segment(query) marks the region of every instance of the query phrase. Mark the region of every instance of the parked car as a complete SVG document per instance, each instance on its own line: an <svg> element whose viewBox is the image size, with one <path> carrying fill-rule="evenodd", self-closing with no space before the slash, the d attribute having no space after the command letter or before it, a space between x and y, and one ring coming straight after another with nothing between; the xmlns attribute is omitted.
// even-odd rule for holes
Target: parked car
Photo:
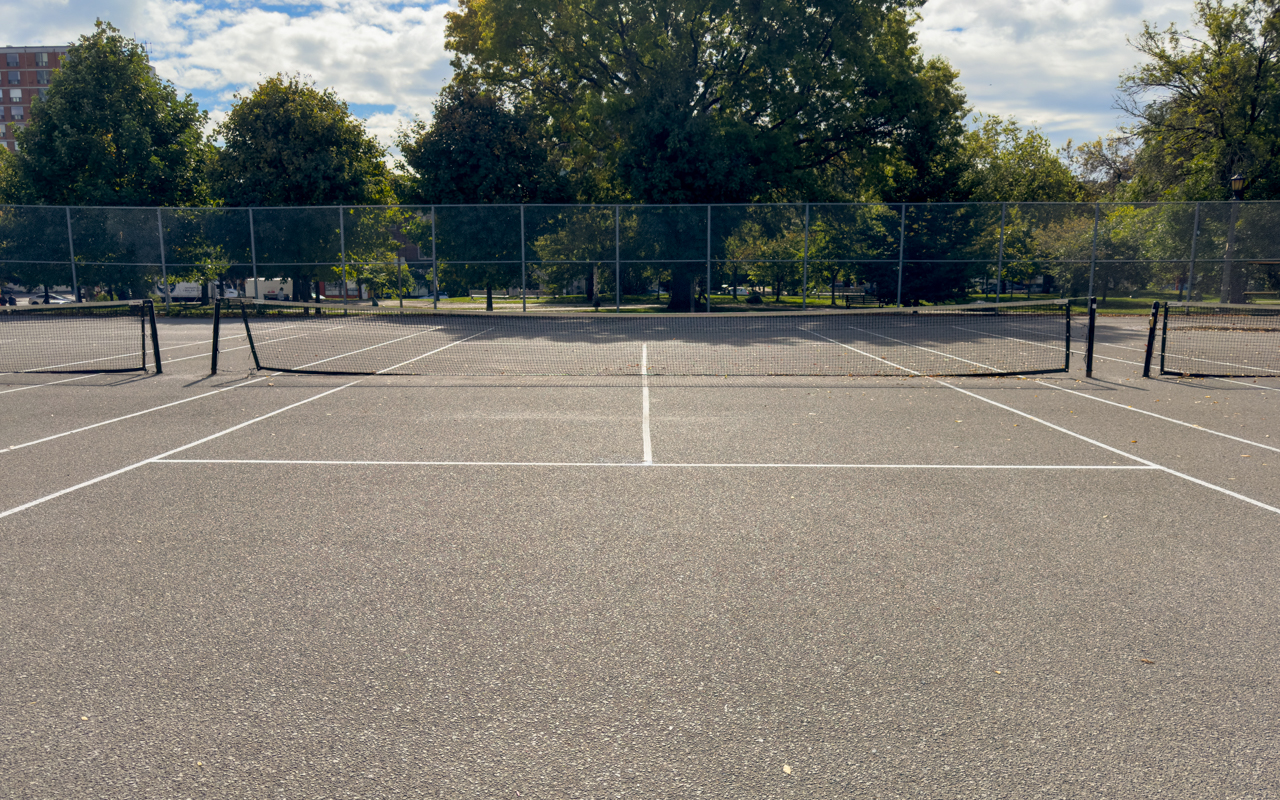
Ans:
<svg viewBox="0 0 1280 800"><path fill-rule="evenodd" d="M67 304L75 302L72 299L51 293L47 295L38 295L31 298L30 303L34 305L43 303L46 304Z"/></svg>

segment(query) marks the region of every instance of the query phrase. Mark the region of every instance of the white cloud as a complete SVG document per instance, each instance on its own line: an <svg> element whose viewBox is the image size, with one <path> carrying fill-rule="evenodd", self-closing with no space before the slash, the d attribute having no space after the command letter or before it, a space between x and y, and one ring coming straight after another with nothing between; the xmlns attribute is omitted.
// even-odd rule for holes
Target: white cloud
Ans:
<svg viewBox="0 0 1280 800"><path fill-rule="evenodd" d="M381 106L366 114L369 128L385 146L391 144L396 125L417 115L429 117L432 102L452 74L444 44L445 13L456 8L456 0L416 6L389 0L320 0L274 4L265 9L249 2L209 0L109 0L94 3L72 0L60 6L42 7L42 14L21 16L12 44L62 43L92 30L94 17L108 19L126 34L147 43L157 74L194 95L216 120L222 118L233 101L234 93L250 90L261 80L279 72L304 74L355 106Z"/></svg>
<svg viewBox="0 0 1280 800"><path fill-rule="evenodd" d="M41 6L39 14L14 14L6 23L11 45L65 43L92 29L95 16L110 20L125 33L148 42L157 72L197 98L217 116L229 108L233 95L278 72L302 72L353 104L363 105L370 126L384 144L390 144L396 125L414 115L429 116L433 100L451 73L444 45L444 13L455 8L457 0L418 5L390 0L288 0L267 6L243 0L66 0ZM1113 107L1119 75L1140 61L1125 39L1141 32L1143 21L1186 24L1193 0L928 0L918 29L925 54L944 56L958 68L971 106L978 111L1016 117L1023 122L1039 124L1056 143L1093 138L1117 127L1120 117Z"/></svg>
<svg viewBox="0 0 1280 800"><path fill-rule="evenodd" d="M990 0L929 0L922 12L922 21L918 27L921 47L927 55L941 55L960 70L960 80L975 111L1014 117L1025 124L1038 124L1058 146L1071 137L1078 143L1115 130L1122 120L1114 105L1120 75L1141 62L1140 55L1125 42L1141 33L1144 20L1163 28L1171 22L1186 26L1193 8L1189 0Z"/></svg>

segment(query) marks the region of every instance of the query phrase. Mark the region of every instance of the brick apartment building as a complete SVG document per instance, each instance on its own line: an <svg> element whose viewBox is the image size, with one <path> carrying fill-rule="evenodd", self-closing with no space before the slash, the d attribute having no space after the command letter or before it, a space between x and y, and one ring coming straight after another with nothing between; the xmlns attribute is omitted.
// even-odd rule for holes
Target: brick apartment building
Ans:
<svg viewBox="0 0 1280 800"><path fill-rule="evenodd" d="M12 152L15 148L14 130L25 125L29 119L32 99L44 95L51 80L52 71L60 66L67 49L66 45L43 47L0 47L0 143Z"/></svg>

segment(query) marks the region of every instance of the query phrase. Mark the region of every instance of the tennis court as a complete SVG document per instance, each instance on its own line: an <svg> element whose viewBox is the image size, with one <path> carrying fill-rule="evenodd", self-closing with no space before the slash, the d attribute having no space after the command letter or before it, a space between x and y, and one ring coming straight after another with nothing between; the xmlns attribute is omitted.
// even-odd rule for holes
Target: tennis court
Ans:
<svg viewBox="0 0 1280 800"><path fill-rule="evenodd" d="M965 337L779 314L766 330L715 339L716 328L622 331L604 319L576 331L479 333L473 316L389 335L336 329L355 320L316 314L221 320L219 374L209 376L210 319L157 321L162 373L0 375L5 430L0 532L6 544L3 748L0 767L8 797L687 797L1276 796L1280 586L1275 532L1280 521L1280 378L1141 378L1149 328L1144 317L1099 318L1092 379L1083 373L1084 320L946 320ZM278 368L380 370L446 345L451 375L279 373ZM973 376L975 362L994 372L1025 368L1027 375Z"/></svg>

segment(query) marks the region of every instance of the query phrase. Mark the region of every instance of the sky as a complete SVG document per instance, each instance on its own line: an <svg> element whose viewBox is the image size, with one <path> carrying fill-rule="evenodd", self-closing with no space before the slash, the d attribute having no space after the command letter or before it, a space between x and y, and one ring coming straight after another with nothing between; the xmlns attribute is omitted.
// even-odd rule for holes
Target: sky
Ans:
<svg viewBox="0 0 1280 800"><path fill-rule="evenodd" d="M147 43L155 71L183 92L190 92L217 123L232 105L235 93L250 90L260 79L281 72L299 72L336 91L384 145L390 145L397 129L416 116L429 118L433 100L451 75L450 54L444 48L445 15L457 2L411 4L389 0L295 0L269 4L223 0L48 0L34 13L13 0L0 0L0 11L9 30L4 44L14 46L66 44L91 30L97 16L110 21L124 33ZM1119 75L1141 61L1125 39L1141 32L1144 20L1165 28L1170 22L1187 25L1193 0L927 0L917 26L920 45L927 56L941 55L957 67L971 107L977 112L1013 117L1025 125L1036 125L1057 145L1094 139L1124 124L1115 104Z"/></svg>

